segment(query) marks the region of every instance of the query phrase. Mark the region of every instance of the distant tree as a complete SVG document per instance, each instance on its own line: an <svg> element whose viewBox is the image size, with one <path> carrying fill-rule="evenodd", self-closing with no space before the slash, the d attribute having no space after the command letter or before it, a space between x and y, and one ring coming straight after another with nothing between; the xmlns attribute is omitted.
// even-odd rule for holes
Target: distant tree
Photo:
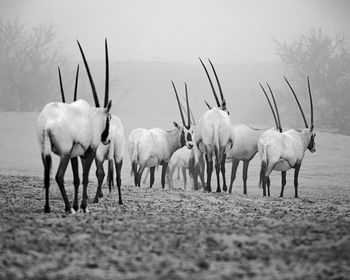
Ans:
<svg viewBox="0 0 350 280"><path fill-rule="evenodd" d="M306 34L301 36L291 43L280 43L275 39L278 49L278 54L288 69L290 77L299 92L304 94L300 95L304 100L304 104L308 104L307 87L306 79L309 75L314 95L315 117L315 121L318 128L328 129L338 133L350 134L350 51L349 40L343 35L338 34L333 37L325 33L320 29L313 28ZM297 112L297 107L285 106L290 115ZM309 112L309 106L304 106L304 110Z"/></svg>
<svg viewBox="0 0 350 280"><path fill-rule="evenodd" d="M44 104L53 99L57 101L58 87L58 82L57 65L64 67L68 62L67 56L63 54L63 49L55 42L55 33L52 26L43 25L28 30L25 24L16 19L6 21L0 20L0 110L15 111L29 111L41 109Z"/></svg>

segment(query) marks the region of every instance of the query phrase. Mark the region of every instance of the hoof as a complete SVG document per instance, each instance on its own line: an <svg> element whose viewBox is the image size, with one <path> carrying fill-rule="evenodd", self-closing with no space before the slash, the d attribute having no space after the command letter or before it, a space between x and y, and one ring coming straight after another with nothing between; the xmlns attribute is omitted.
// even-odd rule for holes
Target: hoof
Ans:
<svg viewBox="0 0 350 280"><path fill-rule="evenodd" d="M76 214L76 210L73 209L73 207L70 211L70 214L74 214L72 215Z"/></svg>
<svg viewBox="0 0 350 280"><path fill-rule="evenodd" d="M101 192L99 192L98 195L99 198L102 198L103 197L103 193Z"/></svg>
<svg viewBox="0 0 350 280"><path fill-rule="evenodd" d="M223 188L224 193L225 192L227 192L227 187L225 185Z"/></svg>
<svg viewBox="0 0 350 280"><path fill-rule="evenodd" d="M83 213L87 213L87 214L91 212L89 211L88 207L84 208L86 209L82 209Z"/></svg>
<svg viewBox="0 0 350 280"><path fill-rule="evenodd" d="M119 205L123 205L122 201L119 201Z"/></svg>
<svg viewBox="0 0 350 280"><path fill-rule="evenodd" d="M93 203L98 203L98 197L96 195L93 201Z"/></svg>
<svg viewBox="0 0 350 280"><path fill-rule="evenodd" d="M49 206L45 206L44 209L44 213L50 213L51 211L50 207Z"/></svg>
<svg viewBox="0 0 350 280"><path fill-rule="evenodd" d="M216 191L217 193L221 193L221 189L217 189Z"/></svg>
<svg viewBox="0 0 350 280"><path fill-rule="evenodd" d="M79 209L78 205L73 205L73 209L76 213Z"/></svg>

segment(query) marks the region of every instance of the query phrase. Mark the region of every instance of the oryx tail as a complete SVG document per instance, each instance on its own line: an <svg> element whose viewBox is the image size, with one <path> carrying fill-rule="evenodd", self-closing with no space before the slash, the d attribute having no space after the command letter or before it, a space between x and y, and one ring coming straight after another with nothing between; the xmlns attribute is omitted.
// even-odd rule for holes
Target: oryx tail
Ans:
<svg viewBox="0 0 350 280"><path fill-rule="evenodd" d="M111 187L113 183L114 177L114 170L113 166L114 160L113 161L114 153L114 143L111 143L109 146L108 163L108 169L107 174L108 182L109 192L111 192Z"/></svg>

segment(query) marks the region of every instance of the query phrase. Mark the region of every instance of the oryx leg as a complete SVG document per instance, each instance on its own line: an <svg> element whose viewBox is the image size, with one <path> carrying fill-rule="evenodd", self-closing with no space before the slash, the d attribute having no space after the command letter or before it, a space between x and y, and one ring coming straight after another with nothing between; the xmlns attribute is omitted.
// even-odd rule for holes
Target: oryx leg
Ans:
<svg viewBox="0 0 350 280"><path fill-rule="evenodd" d="M281 174L282 179L281 182L281 188L280 197L283 197L284 188L286 184L286 171L282 171Z"/></svg>
<svg viewBox="0 0 350 280"><path fill-rule="evenodd" d="M233 157L232 161L231 172L230 185L229 189L229 193L232 193L232 189L234 181L235 181L237 169L239 164L240 160L234 159Z"/></svg>
<svg viewBox="0 0 350 280"><path fill-rule="evenodd" d="M153 185L155 180L154 178L155 172L155 166L149 168L150 172L150 187L151 189Z"/></svg>
<svg viewBox="0 0 350 280"><path fill-rule="evenodd" d="M103 181L105 176L105 174L103 166L103 160L97 159L95 159L96 167L96 175L98 182L98 184L95 196L93 202L94 203L98 203L98 199L102 197L103 197L102 188Z"/></svg>
<svg viewBox="0 0 350 280"><path fill-rule="evenodd" d="M137 164L138 163L134 162L132 164L132 172L134 175L134 182L136 188L137 185L137 180L138 176L137 169Z"/></svg>
<svg viewBox="0 0 350 280"><path fill-rule="evenodd" d="M161 185L164 190L165 186L165 177L168 165L168 162L164 163L163 163L162 169L161 180Z"/></svg>
<svg viewBox="0 0 350 280"><path fill-rule="evenodd" d="M226 156L227 155L223 154L220 166L221 171L222 175L223 183L223 191L226 192L227 192L227 187L225 173L225 166Z"/></svg>
<svg viewBox="0 0 350 280"><path fill-rule="evenodd" d="M249 160L245 160L244 162L243 160L243 194L246 195L247 195L247 187L248 169L250 161Z"/></svg>
<svg viewBox="0 0 350 280"><path fill-rule="evenodd" d="M172 189L173 187L173 174L175 171L176 165L172 164L170 165L168 165L167 171L167 175L169 187L169 189Z"/></svg>
<svg viewBox="0 0 350 280"><path fill-rule="evenodd" d="M207 154L205 155L207 166L207 185L206 190L207 192L211 192L211 178L213 169L213 165L212 154Z"/></svg>
<svg viewBox="0 0 350 280"><path fill-rule="evenodd" d="M294 180L295 194L295 198L298 198L298 177L301 165L300 164L296 164L294 167L295 170L294 175Z"/></svg>
<svg viewBox="0 0 350 280"><path fill-rule="evenodd" d="M141 181L142 175L144 171L145 167L145 165L140 165L138 170L136 174L137 174L136 177L137 177L136 181L136 183L137 181L136 186L141 187Z"/></svg>
<svg viewBox="0 0 350 280"><path fill-rule="evenodd" d="M80 181L79 176L78 159L76 156L75 158L71 158L71 163L73 175L74 191L75 189L74 194L73 209L77 212L79 208L78 203L78 197Z"/></svg>
<svg viewBox="0 0 350 280"><path fill-rule="evenodd" d="M58 185L60 189L65 205L65 212L70 213L71 211L71 206L68 199L65 189L64 184L64 175L68 164L70 159L70 155L62 155L60 161L59 166L55 178Z"/></svg>
<svg viewBox="0 0 350 280"><path fill-rule="evenodd" d="M147 169L146 173L143 180L142 181L143 184L145 184L147 180L148 176L150 172L150 169Z"/></svg>
<svg viewBox="0 0 350 280"><path fill-rule="evenodd" d="M83 188L82 201L80 207L83 211L85 213L89 213L87 206L87 187L89 179L89 172L93 161L95 157L95 151L90 150L85 153L84 157L81 157L82 164L83 168Z"/></svg>
<svg viewBox="0 0 350 280"><path fill-rule="evenodd" d="M114 186L114 180L113 176L114 178L113 170L114 172L113 167L114 169L113 164L113 159L108 159L108 167L107 171L108 169L107 176L107 182L109 189L109 193L111 193L112 186L113 188ZM116 168L117 171L117 164L115 164ZM118 181L118 176L117 178L117 183Z"/></svg>
<svg viewBox="0 0 350 280"><path fill-rule="evenodd" d="M180 166L177 170L177 180L180 180Z"/></svg>
<svg viewBox="0 0 350 280"><path fill-rule="evenodd" d="M184 181L184 190L186 190L187 178L186 172L186 168L184 167L181 168L182 172Z"/></svg>
<svg viewBox="0 0 350 280"><path fill-rule="evenodd" d="M44 167L44 177L45 195L45 201L44 212L46 213L50 213L49 198L50 177L50 173L52 162L52 160L51 155L43 156L42 154L42 159Z"/></svg>
<svg viewBox="0 0 350 280"><path fill-rule="evenodd" d="M118 162L115 158L116 179L116 182L118 190L119 204L120 205L124 204L122 203L121 186L121 171L123 163L123 160L119 160Z"/></svg>

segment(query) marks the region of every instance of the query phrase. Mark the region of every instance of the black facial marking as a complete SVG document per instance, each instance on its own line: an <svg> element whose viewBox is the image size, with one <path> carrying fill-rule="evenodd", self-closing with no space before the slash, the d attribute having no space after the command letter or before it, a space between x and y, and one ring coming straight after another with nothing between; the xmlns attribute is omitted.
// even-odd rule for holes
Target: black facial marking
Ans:
<svg viewBox="0 0 350 280"><path fill-rule="evenodd" d="M101 135L101 142L105 142L106 141L109 134L109 128L111 115L109 114L108 113L106 120L106 125L104 130Z"/></svg>
<svg viewBox="0 0 350 280"><path fill-rule="evenodd" d="M181 136L181 140L180 138L181 144L181 146L184 146L186 142L185 139L185 134L183 130L182 129Z"/></svg>
<svg viewBox="0 0 350 280"><path fill-rule="evenodd" d="M192 137L191 133L188 132L187 135L187 141L192 141Z"/></svg>
<svg viewBox="0 0 350 280"><path fill-rule="evenodd" d="M310 139L310 141L308 147L308 148L310 151L314 148L315 142L314 138L315 138L313 134Z"/></svg>

